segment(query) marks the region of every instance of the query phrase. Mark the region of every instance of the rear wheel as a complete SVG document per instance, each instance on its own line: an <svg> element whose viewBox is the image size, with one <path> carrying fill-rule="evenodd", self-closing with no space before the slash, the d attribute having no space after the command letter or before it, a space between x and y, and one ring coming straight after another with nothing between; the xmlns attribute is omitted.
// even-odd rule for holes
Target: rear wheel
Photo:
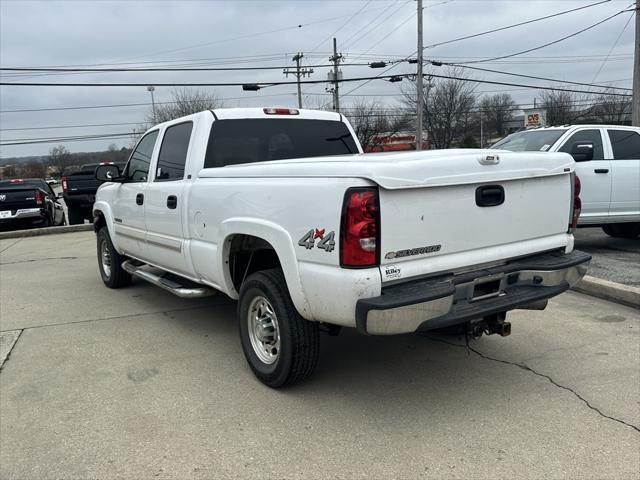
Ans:
<svg viewBox="0 0 640 480"><path fill-rule="evenodd" d="M609 224L602 227L603 231L608 235L613 237L620 238L634 239L640 235L640 223L623 223L619 224Z"/></svg>
<svg viewBox="0 0 640 480"><path fill-rule="evenodd" d="M119 254L115 249L110 238L107 227L102 227L99 231L97 237L97 253L99 270L104 284L110 288L118 288L125 287L131 283L131 275L122 268L122 264L127 258Z"/></svg>
<svg viewBox="0 0 640 480"><path fill-rule="evenodd" d="M317 364L319 355L319 331L317 323L308 321L301 317L296 310L290 297L282 271L277 268L254 273L242 284L238 306L239 327L242 346L246 359L257 378L265 384L273 388L278 388L294 384L303 380L312 374Z"/></svg>
<svg viewBox="0 0 640 480"><path fill-rule="evenodd" d="M80 211L76 209L70 208L68 208L68 217L69 225L83 224L84 222L84 214Z"/></svg>

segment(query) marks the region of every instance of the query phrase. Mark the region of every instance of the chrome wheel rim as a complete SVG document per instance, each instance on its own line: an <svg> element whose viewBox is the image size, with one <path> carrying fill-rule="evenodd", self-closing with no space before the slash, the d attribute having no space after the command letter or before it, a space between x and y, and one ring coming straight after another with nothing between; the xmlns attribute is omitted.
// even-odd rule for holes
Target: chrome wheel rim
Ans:
<svg viewBox="0 0 640 480"><path fill-rule="evenodd" d="M276 314L270 302L264 296L257 296L252 301L248 308L247 322L249 337L254 352L263 363L270 365L277 361L280 351L280 342L279 327Z"/></svg>
<svg viewBox="0 0 640 480"><path fill-rule="evenodd" d="M100 252L100 260L103 271L106 277L110 277L111 273L111 258L108 247L107 242L103 240L101 243Z"/></svg>

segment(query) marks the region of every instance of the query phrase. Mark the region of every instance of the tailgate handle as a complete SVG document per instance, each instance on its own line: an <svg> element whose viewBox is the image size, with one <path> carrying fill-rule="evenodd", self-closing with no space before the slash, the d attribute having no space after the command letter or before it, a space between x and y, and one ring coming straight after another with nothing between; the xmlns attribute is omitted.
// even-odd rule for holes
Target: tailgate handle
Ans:
<svg viewBox="0 0 640 480"><path fill-rule="evenodd" d="M487 185L476 188L476 202L477 206L482 207L488 207L501 205L504 201L505 198L504 193L504 188L500 185Z"/></svg>

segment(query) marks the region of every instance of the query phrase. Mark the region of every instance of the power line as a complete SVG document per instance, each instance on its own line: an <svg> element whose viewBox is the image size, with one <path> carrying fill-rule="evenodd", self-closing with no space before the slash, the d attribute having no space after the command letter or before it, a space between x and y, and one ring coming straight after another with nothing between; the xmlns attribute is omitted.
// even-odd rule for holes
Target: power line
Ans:
<svg viewBox="0 0 640 480"><path fill-rule="evenodd" d="M7 113L18 113L33 112L50 111L73 110L92 109L111 108L145 106L149 107L151 104L147 102L143 103L114 104L102 105L77 106L65 107L53 107L47 108L25 109L0 110L0 114ZM261 95L258 97L251 97L247 95L240 97L225 97L219 99L221 100L236 100L252 98L262 98L286 96L292 96L296 93L284 93L280 94ZM156 105L175 104L179 102L173 101L167 101L163 102L156 102Z"/></svg>
<svg viewBox="0 0 640 480"><path fill-rule="evenodd" d="M317 44L309 53L312 53L318 49L325 41L329 40L334 37L334 35L351 22L351 20L355 17L362 11L370 4L372 0L368 0L361 8L356 11L337 29Z"/></svg>
<svg viewBox="0 0 640 480"><path fill-rule="evenodd" d="M146 122L123 122L119 123L111 123L95 124L73 125L65 125L29 127L15 128L0 128L0 133L8 131L21 131L44 130L58 129L77 128L99 127L112 126L140 125Z"/></svg>
<svg viewBox="0 0 640 480"><path fill-rule="evenodd" d="M633 11L632 13L614 42L607 55L601 64L593 78L592 83L596 80L609 58L609 57L617 45L620 39L626 30L634 16Z"/></svg>
<svg viewBox="0 0 640 480"><path fill-rule="evenodd" d="M45 143L62 143L80 141L88 141L106 139L110 138L111 139L135 136L135 132L129 132L127 133L107 134L82 136L66 137L54 137L38 139L18 139L7 141L0 143L0 146L6 146L21 145Z"/></svg>
<svg viewBox="0 0 640 480"><path fill-rule="evenodd" d="M480 63L498 60L512 57L520 55L545 48L576 36L582 33L598 26L608 21L629 10L622 10L604 19L578 31L555 40L535 47L505 55L498 56L486 59L463 62L458 62L467 64Z"/></svg>
<svg viewBox="0 0 640 480"><path fill-rule="evenodd" d="M487 31L456 38L449 40L428 45L424 49L431 48L452 43L482 36L493 33L533 23L547 19L578 11L609 2L612 0L603 0L598 2L583 6L544 16L514 24L489 30Z"/></svg>
<svg viewBox="0 0 640 480"><path fill-rule="evenodd" d="M577 82L544 77L521 74L477 67L470 66L463 64L453 63L435 62L431 61L429 62L439 67L439 64L447 65L487 72L532 79L548 81L558 83L562 83L592 87L603 88L611 88L630 91L632 90L631 88L621 87L610 87L591 83Z"/></svg>
<svg viewBox="0 0 640 480"><path fill-rule="evenodd" d="M281 70L290 66L261 66L259 67L151 67L129 68L55 68L33 67L0 67L0 71L29 72L85 72L89 73L112 72L174 72L197 71L242 71L265 70ZM369 66L369 63L345 63L341 66ZM309 65L306 67L319 68L332 67L332 64L320 64L316 65Z"/></svg>

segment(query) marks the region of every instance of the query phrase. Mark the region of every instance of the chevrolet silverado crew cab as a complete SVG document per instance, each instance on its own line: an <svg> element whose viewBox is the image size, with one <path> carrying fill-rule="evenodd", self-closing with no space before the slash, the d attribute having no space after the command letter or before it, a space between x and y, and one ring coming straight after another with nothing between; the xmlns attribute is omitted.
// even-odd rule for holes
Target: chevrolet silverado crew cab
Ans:
<svg viewBox="0 0 640 480"><path fill-rule="evenodd" d="M580 183L574 172L574 160L566 153L465 150L364 154L349 123L339 113L283 108L243 108L206 111L158 125L148 130L139 141L122 173L116 165L97 166L96 179L108 181L98 189L93 209L99 269L103 282L110 288L126 287L134 275L182 297L199 297L219 291L238 301L237 311L242 349L252 370L261 381L273 388L292 384L312 374L318 359L320 330L336 334L340 327L354 327L365 335L392 335L461 326L471 335L511 332L504 313L515 308L544 309L547 299L567 290L584 275L591 256L574 250L573 235L580 209Z"/></svg>
<svg viewBox="0 0 640 480"><path fill-rule="evenodd" d="M570 126L539 128L517 132L496 143L492 148L514 151L534 151L567 152L576 160L576 173L582 182L582 210L578 222L578 227L602 227L605 233L613 237L634 238L640 236L640 128L635 127L608 125L576 125Z"/></svg>

